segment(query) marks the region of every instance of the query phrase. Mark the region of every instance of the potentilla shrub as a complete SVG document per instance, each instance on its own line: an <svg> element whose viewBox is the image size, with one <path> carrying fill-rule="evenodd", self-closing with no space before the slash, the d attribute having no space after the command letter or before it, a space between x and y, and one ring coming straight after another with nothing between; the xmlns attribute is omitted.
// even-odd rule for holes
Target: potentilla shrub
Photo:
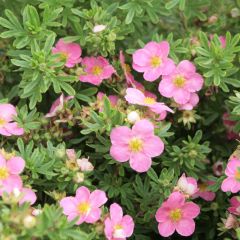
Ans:
<svg viewBox="0 0 240 240"><path fill-rule="evenodd" d="M240 149L238 145L240 138L240 70L240 0L234 0L56 0L1 0L0 5L0 212L0 240L109 240L206 239L240 239Z"/></svg>

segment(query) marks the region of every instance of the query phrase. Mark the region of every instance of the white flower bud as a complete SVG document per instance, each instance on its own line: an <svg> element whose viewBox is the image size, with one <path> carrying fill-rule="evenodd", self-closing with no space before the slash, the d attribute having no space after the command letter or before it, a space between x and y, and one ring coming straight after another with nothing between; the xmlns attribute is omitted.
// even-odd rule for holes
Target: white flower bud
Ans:
<svg viewBox="0 0 240 240"><path fill-rule="evenodd" d="M135 122L140 120L140 117L138 113L139 112L133 111L129 113L128 112L127 118L130 123L134 124Z"/></svg>
<svg viewBox="0 0 240 240"><path fill-rule="evenodd" d="M31 228L35 226L36 224L36 218L30 215L26 216L23 220L24 227L29 228Z"/></svg>
<svg viewBox="0 0 240 240"><path fill-rule="evenodd" d="M93 32L96 33L100 32L106 29L106 25L95 25L93 29Z"/></svg>

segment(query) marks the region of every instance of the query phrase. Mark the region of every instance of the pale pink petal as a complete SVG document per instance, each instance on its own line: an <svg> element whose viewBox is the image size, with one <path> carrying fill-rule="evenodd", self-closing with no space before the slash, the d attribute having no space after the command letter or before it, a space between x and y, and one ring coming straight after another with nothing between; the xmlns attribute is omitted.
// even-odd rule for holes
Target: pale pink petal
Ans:
<svg viewBox="0 0 240 240"><path fill-rule="evenodd" d="M238 160L230 160L227 165L227 167L225 171L225 174L228 176L234 176L237 168L240 168L240 161Z"/></svg>
<svg viewBox="0 0 240 240"><path fill-rule="evenodd" d="M201 75L197 73L195 73L191 75L186 83L185 87L189 90L187 91L194 92L198 91L202 88L204 80L203 79Z"/></svg>
<svg viewBox="0 0 240 240"><path fill-rule="evenodd" d="M192 235L195 230L195 222L191 219L185 218L187 219L182 219L178 222L176 224L176 230L180 235L184 236L188 236Z"/></svg>
<svg viewBox="0 0 240 240"><path fill-rule="evenodd" d="M181 88L177 89L176 89L174 93L173 97L176 103L181 104L185 104L189 101L190 97L190 92L187 91Z"/></svg>
<svg viewBox="0 0 240 240"><path fill-rule="evenodd" d="M170 206L174 206L176 208L182 208L183 204L184 206L185 199L184 195L182 193L176 192L172 192L167 201L167 204Z"/></svg>
<svg viewBox="0 0 240 240"><path fill-rule="evenodd" d="M15 189L13 188L21 189L23 184L21 178L17 175L10 175L7 179L3 180L3 181L0 185L0 196L1 196L3 192L7 192L9 194Z"/></svg>
<svg viewBox="0 0 240 240"><path fill-rule="evenodd" d="M133 233L134 227L134 222L131 216L127 215L126 215L124 216L123 216L121 224L123 227L123 229L125 233L126 237L130 237Z"/></svg>
<svg viewBox="0 0 240 240"><path fill-rule="evenodd" d="M168 221L162 222L158 224L158 228L160 235L164 237L168 237L174 233L175 229L175 227L173 223L169 220Z"/></svg>
<svg viewBox="0 0 240 240"><path fill-rule="evenodd" d="M164 60L163 65L162 64L159 68L160 71L161 69L161 75L168 75L172 73L175 69L176 67L174 61L171 59L168 58Z"/></svg>
<svg viewBox="0 0 240 240"><path fill-rule="evenodd" d="M130 153L128 145L112 145L110 149L110 154L113 158L114 159L119 162L124 162L128 161L130 157Z"/></svg>
<svg viewBox="0 0 240 240"><path fill-rule="evenodd" d="M115 145L122 144L126 144L128 143L130 138L132 137L132 133L131 129L125 126L119 126L121 127L117 127L112 130L110 135L111 143Z"/></svg>
<svg viewBox="0 0 240 240"><path fill-rule="evenodd" d="M122 220L123 216L123 212L121 207L118 204L114 203L112 205L111 203L110 209L110 213L111 221L115 224L119 224Z"/></svg>
<svg viewBox="0 0 240 240"><path fill-rule="evenodd" d="M90 192L88 188L84 186L82 186L78 188L76 192L76 196L77 200L79 200L81 202L88 202L90 196Z"/></svg>
<svg viewBox="0 0 240 240"><path fill-rule="evenodd" d="M171 209L171 208L167 206L165 207L162 205L157 211L155 217L158 222L164 222L168 220L169 220L169 213Z"/></svg>
<svg viewBox="0 0 240 240"><path fill-rule="evenodd" d="M162 80L160 81L158 91L159 89L160 94L165 97L171 98L173 96L175 89L175 87L172 82L171 78L167 77L169 76L164 76Z"/></svg>
<svg viewBox="0 0 240 240"><path fill-rule="evenodd" d="M19 203L20 205L24 203L25 202L29 202L31 205L35 203L37 198L35 192L31 190L33 189L27 188L23 188L21 192L22 192L23 196L20 200Z"/></svg>
<svg viewBox="0 0 240 240"><path fill-rule="evenodd" d="M133 63L132 65L133 69L137 71L138 72L144 72L148 70L149 68L149 66L140 66L136 64Z"/></svg>
<svg viewBox="0 0 240 240"><path fill-rule="evenodd" d="M63 198L60 202L60 205L63 209L63 213L66 215L73 215L71 214L77 215L77 206L78 202L77 202L76 198L72 197L67 197ZM71 219L72 220L74 217Z"/></svg>
<svg viewBox="0 0 240 240"><path fill-rule="evenodd" d="M107 200L106 193L104 191L98 190L94 190L90 195L89 199L91 206L96 207L100 207L106 203L108 199Z"/></svg>
<svg viewBox="0 0 240 240"><path fill-rule="evenodd" d="M222 191L227 192L227 191L231 191L234 186L235 188L236 182L236 181L233 177L229 177L225 179L224 180L222 183L221 187Z"/></svg>
<svg viewBox="0 0 240 240"><path fill-rule="evenodd" d="M0 134L4 136L11 136L12 134L7 131L4 127L0 127Z"/></svg>
<svg viewBox="0 0 240 240"><path fill-rule="evenodd" d="M162 71L157 68L149 68L149 69L145 71L143 76L146 81L148 81L152 82L159 78L162 74Z"/></svg>
<svg viewBox="0 0 240 240"><path fill-rule="evenodd" d="M86 217L85 222L90 223L94 223L100 219L101 215L101 209L99 208L94 208L96 209L91 209L90 212Z"/></svg>
<svg viewBox="0 0 240 240"><path fill-rule="evenodd" d="M144 138L146 137L146 138L153 135L154 133L154 126L149 120L145 119L141 120L140 120L136 122L132 128L132 131L134 135L135 137L135 135L140 136Z"/></svg>
<svg viewBox="0 0 240 240"><path fill-rule="evenodd" d="M104 230L105 235L108 240L112 240L113 231L113 227L114 227L111 220L109 219L111 218L106 218L104 222L105 227Z"/></svg>
<svg viewBox="0 0 240 240"><path fill-rule="evenodd" d="M10 122L12 123L7 123L4 127L6 131L10 133L12 135L17 135L17 136L25 134L24 133L24 129L19 127L17 123L15 122Z"/></svg>
<svg viewBox="0 0 240 240"><path fill-rule="evenodd" d="M6 167L6 161L4 157L0 154L0 167Z"/></svg>
<svg viewBox="0 0 240 240"><path fill-rule="evenodd" d="M183 218L195 218L199 215L200 211L200 209L198 205L192 202L186 202L182 208L183 214Z"/></svg>
<svg viewBox="0 0 240 240"><path fill-rule="evenodd" d="M143 150L146 155L150 157L155 157L161 155L164 149L164 144L162 140L158 137L156 136L152 136L146 139L145 138L144 144L144 148Z"/></svg>
<svg viewBox="0 0 240 240"><path fill-rule="evenodd" d="M177 67L179 72L188 72L193 73L197 70L196 69L193 63L187 60L184 60L180 62Z"/></svg>
<svg viewBox="0 0 240 240"><path fill-rule="evenodd" d="M0 118L4 119L5 121L9 122L13 120L13 117L17 115L16 109L13 105L9 104L6 104L2 103L1 105L0 103L0 108L1 116Z"/></svg>
<svg viewBox="0 0 240 240"><path fill-rule="evenodd" d="M7 167L9 170L11 174L20 174L24 169L25 165L25 161L20 157L15 157L11 158L11 159L7 161Z"/></svg>
<svg viewBox="0 0 240 240"><path fill-rule="evenodd" d="M144 104L144 101L145 97L143 93L139 90L135 88L127 88L126 93L125 99L130 103L133 104Z"/></svg>
<svg viewBox="0 0 240 240"><path fill-rule="evenodd" d="M132 153L131 157L130 155L130 160L129 162L132 169L136 171L141 173L144 172L148 171L151 166L152 162L151 158L144 154L140 153Z"/></svg>
<svg viewBox="0 0 240 240"><path fill-rule="evenodd" d="M149 58L151 57L151 53L150 53L145 49L140 49L136 51L135 52L133 55L133 63L141 67L143 67L148 66L149 62Z"/></svg>

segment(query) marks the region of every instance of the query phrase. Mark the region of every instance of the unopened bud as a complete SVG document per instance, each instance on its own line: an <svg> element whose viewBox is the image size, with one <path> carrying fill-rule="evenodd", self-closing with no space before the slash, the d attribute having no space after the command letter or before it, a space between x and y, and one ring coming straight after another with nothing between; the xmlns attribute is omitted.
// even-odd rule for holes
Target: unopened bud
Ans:
<svg viewBox="0 0 240 240"><path fill-rule="evenodd" d="M130 123L134 124L135 122L140 120L140 117L137 111L133 111L129 113L128 112L127 119Z"/></svg>
<svg viewBox="0 0 240 240"><path fill-rule="evenodd" d="M33 228L36 224L36 218L30 215L29 215L27 216L23 219L23 221L24 227L29 228Z"/></svg>

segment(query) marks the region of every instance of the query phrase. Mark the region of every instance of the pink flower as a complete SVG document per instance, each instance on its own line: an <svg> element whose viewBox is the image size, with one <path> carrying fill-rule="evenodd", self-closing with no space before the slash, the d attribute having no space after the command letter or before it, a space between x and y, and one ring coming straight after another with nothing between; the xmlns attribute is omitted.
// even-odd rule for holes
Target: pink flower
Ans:
<svg viewBox="0 0 240 240"><path fill-rule="evenodd" d="M137 121L131 129L126 126L117 127L113 129L110 135L112 145L110 150L110 154L116 161L121 162L125 162L129 160L131 168L138 172L146 172L151 166L152 162L151 158L158 156L163 152L164 148L164 144L160 138L154 135L154 128L153 124L149 121L145 119Z"/></svg>
<svg viewBox="0 0 240 240"><path fill-rule="evenodd" d="M197 217L200 213L200 209L198 205L192 202L185 202L185 196L178 192L173 192L169 197L162 205L158 210L156 214L156 219L159 223L158 228L160 235L164 237L167 237L173 234L176 230L180 235L185 236L190 236L195 230L195 223L193 219Z"/></svg>
<svg viewBox="0 0 240 240"><path fill-rule="evenodd" d="M68 102L69 100L74 98L73 96L69 96L65 97L64 94L60 94L62 95L57 99L55 100L50 109L49 113L44 116L48 118L49 118L53 117L57 115L57 113L61 112L64 106L64 103Z"/></svg>
<svg viewBox="0 0 240 240"><path fill-rule="evenodd" d="M63 209L63 213L68 216L68 221L72 221L73 219L78 218L78 220L76 224L78 225L84 222L89 223L94 223L100 219L101 213L101 209L100 207L107 202L107 198L105 192L104 192L100 190L96 190L91 193L90 193L89 189L83 186L77 189L75 197L67 197L63 198L60 202L60 204Z"/></svg>
<svg viewBox="0 0 240 240"><path fill-rule="evenodd" d="M191 93L190 96L190 98L188 102L179 106L179 109L182 110L191 110L198 104L199 100L199 96L195 93Z"/></svg>
<svg viewBox="0 0 240 240"><path fill-rule="evenodd" d="M159 85L159 92L164 96L168 98L173 98L175 102L181 105L185 104L190 102L191 97L191 93L197 92L198 91L202 88L203 84L203 79L201 75L197 73L196 74L196 69L194 65L189 61L188 60L184 60L179 63L175 70L170 73L169 75L165 76L163 76L161 81Z"/></svg>
<svg viewBox="0 0 240 240"><path fill-rule="evenodd" d="M0 135L8 136L17 135L23 135L24 133L24 129L19 127L17 123L15 122L14 121L14 117L17 116L16 108L13 105L9 104L2 104L4 103L0 104L0 110L1 114L0 119Z"/></svg>
<svg viewBox="0 0 240 240"><path fill-rule="evenodd" d="M190 196L197 192L198 191L197 182L195 178L190 177L186 177L185 174L182 174L182 175L179 179L177 183L176 191L177 190L179 191L185 195Z"/></svg>
<svg viewBox="0 0 240 240"><path fill-rule="evenodd" d="M65 43L63 39L60 39L57 43L56 45L57 46L52 49L52 53L54 54L61 53L61 57L65 60L66 60L65 66L69 68L71 68L75 66L76 64L80 63L82 59L80 57L82 53L82 49L81 48L78 44L74 43Z"/></svg>
<svg viewBox="0 0 240 240"><path fill-rule="evenodd" d="M77 164L82 172L88 171L92 171L94 168L94 167L90 161L89 162L89 158L80 158L82 159L77 159Z"/></svg>
<svg viewBox="0 0 240 240"><path fill-rule="evenodd" d="M227 176L227 177L222 183L221 187L222 191L226 192L229 191L233 193L238 193L236 192L240 191L240 160L235 160L235 159L233 160L229 160L226 168L225 173Z"/></svg>
<svg viewBox="0 0 240 240"><path fill-rule="evenodd" d="M173 112L170 108L165 105L164 103L158 102L152 97L148 97L144 95L141 91L135 88L129 88L126 90L126 94L125 98L128 102L132 104L136 104L141 106L145 106L149 108L152 111L156 113L161 115L162 114L167 112L165 111Z"/></svg>
<svg viewBox="0 0 240 240"><path fill-rule="evenodd" d="M108 64L110 63L103 57L99 56L97 57L87 57L83 58L82 64L84 67L84 69L85 73L81 75L80 76L79 78L81 82L86 82L90 83L94 85L100 85L104 79L107 79L111 77L113 73L115 73L116 72L112 65Z"/></svg>
<svg viewBox="0 0 240 240"><path fill-rule="evenodd" d="M110 206L110 217L106 218L105 223L104 221L105 226L104 233L105 231L105 235L108 240L124 240L132 235L134 228L134 223L132 217L128 215L123 216L123 212L121 207L117 204L115 203Z"/></svg>
<svg viewBox="0 0 240 240"><path fill-rule="evenodd" d="M144 48L137 50L133 55L133 69L134 69L139 72L144 72L143 76L145 80L150 81L154 81L160 77L161 75L165 75L169 74L174 70L175 66L173 60L172 61L169 57L168 59L169 50L170 50L169 44L167 41L163 41L159 43L155 42L151 42L147 43Z"/></svg>
<svg viewBox="0 0 240 240"><path fill-rule="evenodd" d="M104 96L105 96L107 95L102 92L98 92L97 97L97 98L99 105L99 111L102 112L103 110L103 100ZM108 98L110 102L112 107L116 106L119 99L118 96L114 95L109 95Z"/></svg>
<svg viewBox="0 0 240 240"><path fill-rule="evenodd" d="M207 187L214 184L214 182L210 181L209 181L202 183L198 184L199 191L194 194L193 197L195 198L199 197L205 200L206 201L213 201L216 195L213 191L212 193L211 191L207 189Z"/></svg>
<svg viewBox="0 0 240 240"><path fill-rule="evenodd" d="M228 210L229 212L238 216L240 216L240 198L236 196L234 198L233 196L230 200L231 207L228 208Z"/></svg>
<svg viewBox="0 0 240 240"><path fill-rule="evenodd" d="M25 161L20 157L13 157L10 159L6 161L4 157L1 154L0 156L0 194L1 196L3 192L11 193L12 192L14 188L21 188L22 186L22 182L20 177L19 176L19 175L23 170L25 166Z"/></svg>

